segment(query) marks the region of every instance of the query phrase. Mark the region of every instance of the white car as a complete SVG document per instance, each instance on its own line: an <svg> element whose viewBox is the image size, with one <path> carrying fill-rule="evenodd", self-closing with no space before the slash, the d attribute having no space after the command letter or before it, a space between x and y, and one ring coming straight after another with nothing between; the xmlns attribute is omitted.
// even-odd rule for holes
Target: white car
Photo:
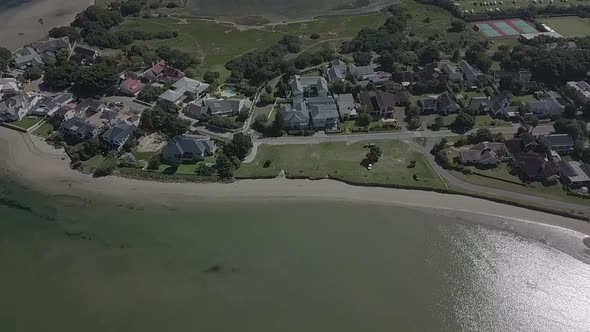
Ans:
<svg viewBox="0 0 590 332"><path fill-rule="evenodd" d="M370 170L372 169L373 164L368 164L367 169Z"/></svg>

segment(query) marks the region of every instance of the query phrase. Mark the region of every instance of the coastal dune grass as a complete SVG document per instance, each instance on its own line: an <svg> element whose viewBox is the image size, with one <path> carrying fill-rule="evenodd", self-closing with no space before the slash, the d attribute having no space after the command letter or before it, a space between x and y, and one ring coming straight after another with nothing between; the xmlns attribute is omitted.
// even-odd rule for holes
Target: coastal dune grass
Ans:
<svg viewBox="0 0 590 332"><path fill-rule="evenodd" d="M304 177L312 179L333 178L353 183L364 184L410 186L443 189L444 185L423 155L410 150L404 142L393 141L380 141L375 144L381 148L383 155L370 171L360 164L369 150L363 146L371 142L367 141L350 144L342 142L334 142L310 145L261 145L258 150L257 157L250 163L243 164L236 174L236 178L276 177L283 169L288 177ZM413 159L416 163L414 168L408 167ZM415 173L420 180L413 179Z"/></svg>

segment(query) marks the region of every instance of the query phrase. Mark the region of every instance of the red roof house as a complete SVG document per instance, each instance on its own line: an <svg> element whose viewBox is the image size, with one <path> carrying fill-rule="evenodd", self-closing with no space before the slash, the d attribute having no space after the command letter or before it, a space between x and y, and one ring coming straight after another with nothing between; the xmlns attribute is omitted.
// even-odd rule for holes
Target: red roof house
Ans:
<svg viewBox="0 0 590 332"><path fill-rule="evenodd" d="M163 59L161 61L152 66L152 67L142 74L142 77L151 81L177 81L184 77L184 73L181 71L167 65Z"/></svg>
<svg viewBox="0 0 590 332"><path fill-rule="evenodd" d="M125 94L129 96L136 96L145 86L146 85L137 80L131 79L126 79L121 83L120 87L120 91Z"/></svg>

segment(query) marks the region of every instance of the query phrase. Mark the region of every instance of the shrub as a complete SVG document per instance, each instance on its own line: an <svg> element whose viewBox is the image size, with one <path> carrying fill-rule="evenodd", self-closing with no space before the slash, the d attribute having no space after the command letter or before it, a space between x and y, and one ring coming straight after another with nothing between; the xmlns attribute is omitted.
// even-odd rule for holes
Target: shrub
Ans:
<svg viewBox="0 0 590 332"><path fill-rule="evenodd" d="M172 2L168 2L166 6L168 8L175 8L179 5L175 2L171 1Z"/></svg>
<svg viewBox="0 0 590 332"><path fill-rule="evenodd" d="M161 164L161 162L160 155L157 154L153 156L152 157L149 162L148 167L149 170L158 170Z"/></svg>
<svg viewBox="0 0 590 332"><path fill-rule="evenodd" d="M266 160L263 165L264 168L268 168L272 165L272 161L270 160Z"/></svg>
<svg viewBox="0 0 590 332"><path fill-rule="evenodd" d="M320 35L316 33L314 33L309 37L314 40L321 38L320 37Z"/></svg>
<svg viewBox="0 0 590 332"><path fill-rule="evenodd" d="M104 160L101 165L96 168L94 172L94 177L101 177L110 175L115 169L117 159L112 157Z"/></svg>

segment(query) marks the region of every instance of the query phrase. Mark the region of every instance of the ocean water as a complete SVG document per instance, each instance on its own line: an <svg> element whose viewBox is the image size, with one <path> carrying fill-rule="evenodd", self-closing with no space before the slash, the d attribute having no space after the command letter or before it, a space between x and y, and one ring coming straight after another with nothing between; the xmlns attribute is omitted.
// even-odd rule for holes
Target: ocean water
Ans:
<svg viewBox="0 0 590 332"><path fill-rule="evenodd" d="M0 193L0 331L420 331L590 331L590 265L541 243L464 220L436 215L412 209L343 203L304 202L246 202L192 203L187 206L144 206L72 196L44 196L12 183L1 183Z"/></svg>
<svg viewBox="0 0 590 332"><path fill-rule="evenodd" d="M0 12L4 10L16 7L25 3L31 2L34 0L0 0Z"/></svg>

